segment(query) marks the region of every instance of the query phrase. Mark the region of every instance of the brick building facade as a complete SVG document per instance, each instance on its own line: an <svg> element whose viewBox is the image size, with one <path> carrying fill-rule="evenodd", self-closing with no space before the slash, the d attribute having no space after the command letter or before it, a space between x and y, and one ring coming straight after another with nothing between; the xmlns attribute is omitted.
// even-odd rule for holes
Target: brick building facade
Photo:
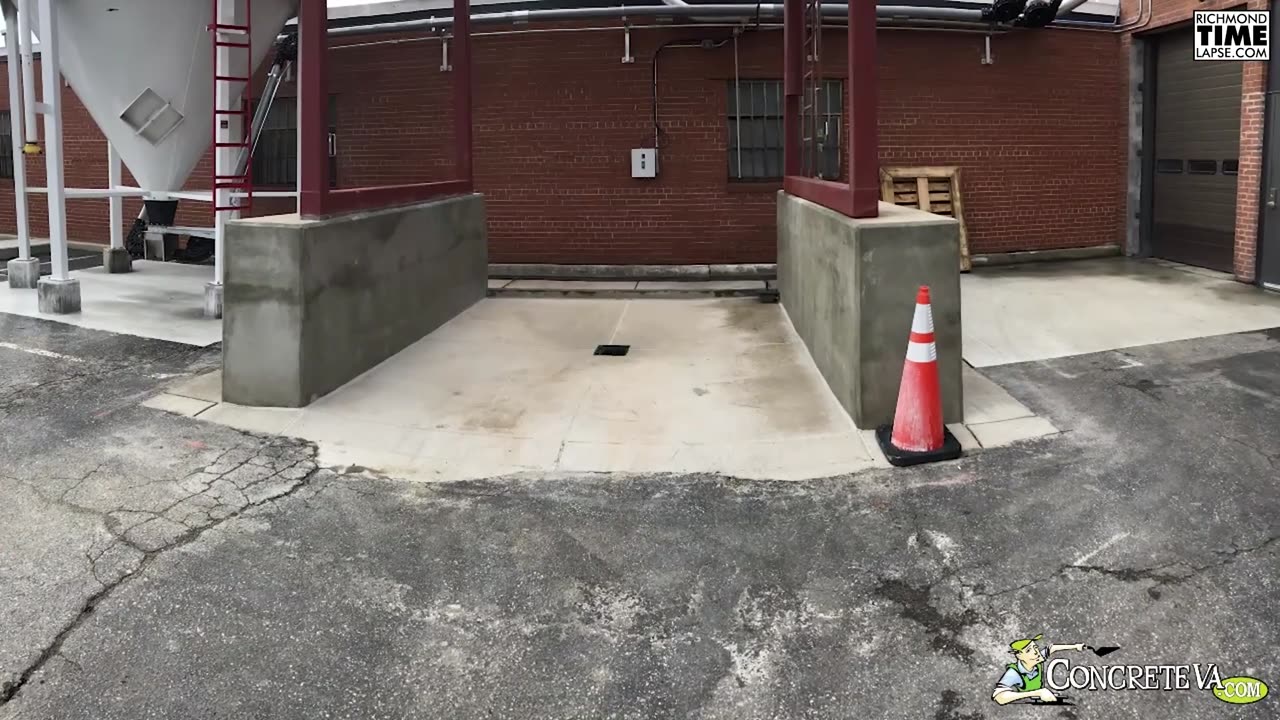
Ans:
<svg viewBox="0 0 1280 720"><path fill-rule="evenodd" d="M739 80L780 81L783 37L777 29L746 30L734 41L730 28L693 25L632 27L631 62L624 63L620 23L603 21L577 27L487 25L475 30L475 165L477 189L487 197L492 262L623 263L773 262L777 181L730 178L730 101L736 69ZM883 30L879 33L880 153L885 165L960 165L970 246L973 254L1123 244L1125 240L1129 121L1128 50L1135 27L1128 32L1073 28L1002 32L991 37L992 63L983 64L984 35L934 30ZM450 171L449 73L442 70L439 38L381 35L334 37L330 54L339 187L444 179ZM106 183L105 142L69 89L65 106L67 186L100 187ZM658 178L631 179L629 149L653 145L652 58L664 42L705 39L717 47L668 47L658 54L658 124L663 127ZM1250 185L1257 200L1259 153L1241 153L1239 267L1251 264L1257 207L1244 201ZM71 239L106 242L106 201L68 200ZM828 78L841 78L844 31L833 30L823 42ZM1261 64L1247 64L1245 110L1260 117ZM0 231L13 231L12 183L0 179ZM206 207L184 200L179 223L210 225ZM1179 21L1193 7L1217 4L1187 1L1184 15L1162 8L1142 29ZM258 199L254 213L288 212L292 202ZM35 234L45 231L43 195L30 202ZM208 158L194 173L190 188L208 187ZM27 160L32 185L44 184L39 158ZM1257 145L1261 129L1251 124L1245 133ZM1126 4L1125 19L1140 11L1136 2ZM129 202L125 216L137 214L139 203Z"/></svg>

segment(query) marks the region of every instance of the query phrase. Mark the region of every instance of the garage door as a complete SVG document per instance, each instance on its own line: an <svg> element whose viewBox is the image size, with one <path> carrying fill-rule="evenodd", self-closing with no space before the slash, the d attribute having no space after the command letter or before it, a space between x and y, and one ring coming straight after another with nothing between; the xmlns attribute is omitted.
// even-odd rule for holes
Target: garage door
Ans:
<svg viewBox="0 0 1280 720"><path fill-rule="evenodd" d="M1194 265L1227 271L1232 269L1240 122L1241 62L1193 61L1193 35L1189 30L1170 33L1159 40L1156 47L1155 148L1156 162L1153 193L1152 251L1155 256Z"/></svg>

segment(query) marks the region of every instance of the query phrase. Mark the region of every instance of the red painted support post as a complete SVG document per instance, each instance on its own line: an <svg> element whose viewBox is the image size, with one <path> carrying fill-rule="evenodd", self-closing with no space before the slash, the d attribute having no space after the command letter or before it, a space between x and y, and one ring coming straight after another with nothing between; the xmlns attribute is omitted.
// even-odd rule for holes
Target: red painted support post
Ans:
<svg viewBox="0 0 1280 720"><path fill-rule="evenodd" d="M468 193L473 182L472 97L473 80L472 43L470 28L470 0L453 0L453 52L454 130L456 150L455 178L468 183Z"/></svg>
<svg viewBox="0 0 1280 720"><path fill-rule="evenodd" d="M800 108L802 91L802 71L804 47L804 0L785 0L784 5L784 159L784 176L799 176L802 172L801 125Z"/></svg>
<svg viewBox="0 0 1280 720"><path fill-rule="evenodd" d="M849 185L852 195L850 207L852 217L878 217L879 188L877 59L876 42L876 0L848 0L848 25L849 131L848 153Z"/></svg>
<svg viewBox="0 0 1280 720"><path fill-rule="evenodd" d="M329 186L327 60L327 0L301 0L298 16L299 48L298 54L299 90L299 199L298 204L300 216L308 217L322 217L325 213L325 202Z"/></svg>

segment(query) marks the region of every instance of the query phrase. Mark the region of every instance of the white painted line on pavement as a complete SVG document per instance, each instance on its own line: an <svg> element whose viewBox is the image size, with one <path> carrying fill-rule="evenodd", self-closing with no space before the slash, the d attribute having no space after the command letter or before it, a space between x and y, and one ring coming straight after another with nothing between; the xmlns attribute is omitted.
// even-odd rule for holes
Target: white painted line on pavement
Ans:
<svg viewBox="0 0 1280 720"><path fill-rule="evenodd" d="M1091 552L1081 556L1072 563L1073 566L1079 566L1086 562L1104 550L1110 547L1116 543L1130 536L1131 533L1126 531L1118 534L1112 537Z"/></svg>
<svg viewBox="0 0 1280 720"><path fill-rule="evenodd" d="M0 342L0 348L8 349L44 357L78 363L82 363L86 361L80 358L41 349L24 347L7 342Z"/></svg>

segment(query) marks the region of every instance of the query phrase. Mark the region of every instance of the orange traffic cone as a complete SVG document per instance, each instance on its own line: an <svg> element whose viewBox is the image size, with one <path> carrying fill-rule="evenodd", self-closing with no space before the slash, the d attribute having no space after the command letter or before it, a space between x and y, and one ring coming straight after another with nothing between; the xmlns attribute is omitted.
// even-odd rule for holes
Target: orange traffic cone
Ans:
<svg viewBox="0 0 1280 720"><path fill-rule="evenodd" d="M916 305L893 424L880 427L876 432L877 439L889 462L897 467L958 458L962 451L959 443L944 426L929 287L921 286L917 296Z"/></svg>

